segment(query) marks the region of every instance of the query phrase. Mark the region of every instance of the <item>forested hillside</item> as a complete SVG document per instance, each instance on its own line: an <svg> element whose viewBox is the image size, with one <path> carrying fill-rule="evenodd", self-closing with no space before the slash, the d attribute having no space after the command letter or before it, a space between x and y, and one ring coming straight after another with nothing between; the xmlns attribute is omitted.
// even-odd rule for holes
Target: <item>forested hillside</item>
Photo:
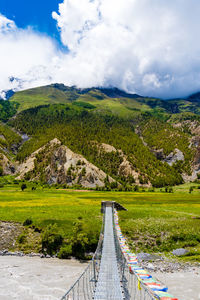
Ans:
<svg viewBox="0 0 200 300"><path fill-rule="evenodd" d="M2 144L12 156L17 165L24 163L33 153L54 139L57 138L62 145L70 149L75 155L79 155L108 175L108 178L104 180L105 185L115 188L120 186L133 187L139 185L160 187L169 186L182 183L185 179L189 180L196 179L200 170L200 161L198 161L199 149L198 134L191 130L191 122L195 123L198 130L200 116L198 114L199 101L193 99L168 101L128 94L117 89L104 89L98 88L81 90L74 87L69 88L62 85L57 84L21 92L15 94L10 101L3 101L7 107L7 118L3 117L3 109L0 115L1 120L7 123L14 135L14 139L8 138L6 142L2 140ZM43 151L34 158L34 169L28 174L22 173L30 180L48 181L49 168L54 167L55 178L59 177L56 172L60 172L51 162L57 157L55 152L49 153ZM76 178L75 170L66 167L60 165L64 177L58 180L63 183L67 180L66 176L72 173ZM30 137L21 143L21 137L13 131L26 134ZM2 131L8 130L4 123ZM111 185L109 177L114 180ZM195 102L195 114L193 107ZM91 172L91 178L95 176ZM12 144L16 145L13 150ZM65 158L65 165L68 158Z"/></svg>

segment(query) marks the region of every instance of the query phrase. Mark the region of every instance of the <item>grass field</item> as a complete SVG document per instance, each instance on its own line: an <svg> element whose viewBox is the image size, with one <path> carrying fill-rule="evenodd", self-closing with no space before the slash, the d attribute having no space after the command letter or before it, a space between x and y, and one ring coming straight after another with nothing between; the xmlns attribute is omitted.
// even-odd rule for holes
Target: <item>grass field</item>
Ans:
<svg viewBox="0 0 200 300"><path fill-rule="evenodd" d="M24 192L20 191L20 186L10 185L0 189L0 220L7 221L23 222L28 218L33 219L33 224L44 230L48 224L57 224L58 230L65 238L72 238L74 230L75 222L81 221L82 225L82 230L87 236L89 240L97 241L101 225L101 216L100 211L101 201L117 201L126 207L129 211L119 212L120 220L120 224L123 232L128 238L131 248L135 251L157 252L162 252L168 255L174 249L182 247L186 248L190 250L189 254L182 259L187 260L200 261L200 218L200 191L198 190L189 194L187 185L181 189L175 188L175 193L170 194L161 192L148 193L122 192L82 192L66 190L46 189L38 189L32 192L29 186Z"/></svg>

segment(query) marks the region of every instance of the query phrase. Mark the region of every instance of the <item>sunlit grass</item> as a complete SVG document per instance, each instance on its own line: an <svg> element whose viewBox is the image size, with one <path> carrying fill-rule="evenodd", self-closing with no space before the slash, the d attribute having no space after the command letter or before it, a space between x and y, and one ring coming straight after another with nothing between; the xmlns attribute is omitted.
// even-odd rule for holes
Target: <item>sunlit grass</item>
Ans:
<svg viewBox="0 0 200 300"><path fill-rule="evenodd" d="M120 224L124 234L128 237L130 244L134 251L161 252L167 253L176 248L183 247L190 250L190 255L183 258L186 260L199 260L200 240L200 220L196 217L200 217L200 193L191 194L187 193L175 193L171 194L165 193L138 193L130 192L126 193L122 192L79 192L64 190L49 189L32 191L29 188L23 192L16 186L4 188L0 190L0 220L8 221L23 222L28 218L33 220L34 225L44 228L51 223L56 223L59 231L63 233L66 238L72 236L74 222L81 219L84 225L84 230L91 236L98 236L100 229L102 220L100 211L101 205L101 201L116 201L125 206L128 210L119 213L120 219Z"/></svg>

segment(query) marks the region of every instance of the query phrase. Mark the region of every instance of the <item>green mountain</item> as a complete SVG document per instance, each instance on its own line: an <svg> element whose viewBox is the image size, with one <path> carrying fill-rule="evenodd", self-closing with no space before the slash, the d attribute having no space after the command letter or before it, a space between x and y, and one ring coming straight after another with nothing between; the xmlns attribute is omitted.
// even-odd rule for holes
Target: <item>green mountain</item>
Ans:
<svg viewBox="0 0 200 300"><path fill-rule="evenodd" d="M191 112L196 114L200 114L200 94L195 94L185 99L179 99L165 100L154 98L144 97L134 94L129 94L116 88L109 89L103 88L79 89L72 87L67 87L62 84L53 84L48 86L31 89L15 93L10 99L10 103L19 103L18 111L22 111L26 109L35 107L41 105L53 104L64 103L62 104L85 102L95 106L96 110L105 113L111 112L112 113L124 117L132 116L142 111L146 111L167 113L171 114L185 112Z"/></svg>
<svg viewBox="0 0 200 300"><path fill-rule="evenodd" d="M15 93L8 101L4 101L8 108L0 109L0 119L5 123L1 126L7 128L14 134L18 133L28 135L30 139L18 137L19 141L13 141L14 147L8 143L2 146L1 151L11 157L14 164L16 176L30 180L39 180L43 182L92 187L123 188L130 189L138 185L162 187L162 186L179 184L183 182L196 180L200 171L200 98L198 93L186 99L165 100L145 97L126 93L117 89L94 88L88 89L78 89L74 87L67 87L62 84L54 84L45 87L41 87ZM4 110L7 114L5 118Z"/></svg>

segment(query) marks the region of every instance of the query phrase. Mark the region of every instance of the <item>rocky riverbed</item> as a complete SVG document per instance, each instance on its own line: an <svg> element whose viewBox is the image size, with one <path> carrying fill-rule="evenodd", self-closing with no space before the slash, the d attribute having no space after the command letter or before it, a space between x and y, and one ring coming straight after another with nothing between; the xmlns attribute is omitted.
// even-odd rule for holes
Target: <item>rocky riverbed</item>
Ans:
<svg viewBox="0 0 200 300"><path fill-rule="evenodd" d="M150 274L157 278L159 280L170 289L168 291L180 300L200 300L200 264L193 265L189 263L181 263L174 260L162 259L164 258L154 255L148 255L143 253L141 256L140 263L144 268L148 270Z"/></svg>

